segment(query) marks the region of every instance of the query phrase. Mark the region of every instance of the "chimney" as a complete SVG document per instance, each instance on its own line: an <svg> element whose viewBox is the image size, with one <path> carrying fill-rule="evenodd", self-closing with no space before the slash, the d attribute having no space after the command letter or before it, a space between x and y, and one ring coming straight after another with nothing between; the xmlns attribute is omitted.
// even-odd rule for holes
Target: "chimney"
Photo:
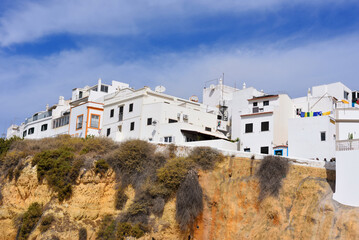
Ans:
<svg viewBox="0 0 359 240"><path fill-rule="evenodd" d="M59 99L58 105L61 106L65 105L65 101L63 96L60 96Z"/></svg>

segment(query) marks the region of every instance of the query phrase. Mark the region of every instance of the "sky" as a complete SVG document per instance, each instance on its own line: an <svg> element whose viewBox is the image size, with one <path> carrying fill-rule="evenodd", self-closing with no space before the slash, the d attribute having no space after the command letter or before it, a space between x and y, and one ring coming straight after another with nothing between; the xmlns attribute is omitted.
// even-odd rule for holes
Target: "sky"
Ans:
<svg viewBox="0 0 359 240"><path fill-rule="evenodd" d="M153 89L160 84L166 87L166 93L184 98L194 95L201 97L206 81L217 79L224 74L225 85L241 87L243 83L269 93L286 93L293 98L305 95L309 87L340 81L353 90L359 89L359 0L261 0L251 1L229 0L216 1L212 0L127 0L0 0L0 102L0 135L13 123L19 124L36 112L44 110L47 104L56 104L60 95L69 100L73 88L96 84L99 77L107 85L113 80L129 83L135 90L147 85Z"/></svg>

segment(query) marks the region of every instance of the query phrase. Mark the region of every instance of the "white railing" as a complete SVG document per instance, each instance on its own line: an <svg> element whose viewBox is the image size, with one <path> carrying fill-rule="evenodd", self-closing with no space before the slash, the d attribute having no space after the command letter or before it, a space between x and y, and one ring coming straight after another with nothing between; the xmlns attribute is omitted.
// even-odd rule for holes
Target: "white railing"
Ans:
<svg viewBox="0 0 359 240"><path fill-rule="evenodd" d="M359 139L354 139L352 140L340 140L336 141L336 151L344 151L359 150Z"/></svg>

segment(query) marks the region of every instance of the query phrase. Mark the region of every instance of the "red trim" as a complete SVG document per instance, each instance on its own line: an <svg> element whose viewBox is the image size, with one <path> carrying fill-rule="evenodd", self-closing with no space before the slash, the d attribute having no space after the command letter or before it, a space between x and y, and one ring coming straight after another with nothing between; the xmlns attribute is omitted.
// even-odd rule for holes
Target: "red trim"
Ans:
<svg viewBox="0 0 359 240"><path fill-rule="evenodd" d="M251 98L253 99L248 99L248 101L252 101L260 99L271 98L275 98L276 96L276 98L280 95L265 95L267 96L255 97Z"/></svg>
<svg viewBox="0 0 359 240"><path fill-rule="evenodd" d="M288 146L286 145L279 145L274 147L273 148L273 149L278 148L288 148Z"/></svg>
<svg viewBox="0 0 359 240"><path fill-rule="evenodd" d="M241 115L241 117L243 117L252 116L266 114L271 114L274 112L272 111L270 112L264 112L256 113Z"/></svg>

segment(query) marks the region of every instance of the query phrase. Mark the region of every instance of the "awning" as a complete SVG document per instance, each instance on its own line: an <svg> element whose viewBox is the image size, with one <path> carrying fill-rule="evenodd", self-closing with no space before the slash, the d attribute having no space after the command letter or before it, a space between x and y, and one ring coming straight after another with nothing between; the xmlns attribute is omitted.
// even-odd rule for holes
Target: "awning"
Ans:
<svg viewBox="0 0 359 240"><path fill-rule="evenodd" d="M181 128L181 132L185 132L201 134L210 136L221 139L227 139L225 140L229 139L222 133L218 132L211 132L202 130L186 128Z"/></svg>

